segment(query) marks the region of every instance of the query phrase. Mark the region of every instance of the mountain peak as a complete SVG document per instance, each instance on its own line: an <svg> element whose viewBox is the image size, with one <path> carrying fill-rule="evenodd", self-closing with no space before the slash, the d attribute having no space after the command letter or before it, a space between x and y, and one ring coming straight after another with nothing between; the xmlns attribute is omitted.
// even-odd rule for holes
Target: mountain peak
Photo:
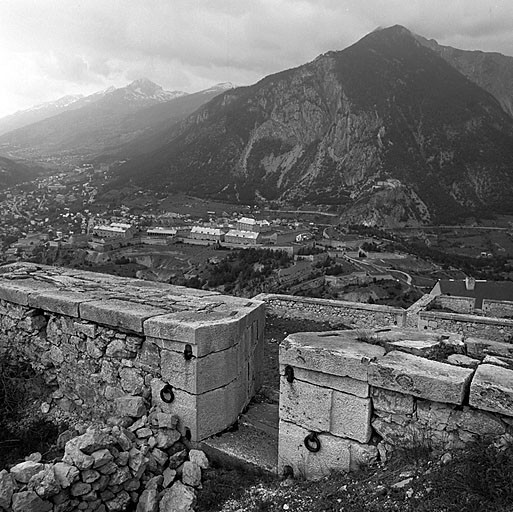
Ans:
<svg viewBox="0 0 513 512"><path fill-rule="evenodd" d="M139 89L145 92L151 91L151 92L163 90L161 86L157 84L145 77L140 78L135 80L126 86L127 89L135 90Z"/></svg>

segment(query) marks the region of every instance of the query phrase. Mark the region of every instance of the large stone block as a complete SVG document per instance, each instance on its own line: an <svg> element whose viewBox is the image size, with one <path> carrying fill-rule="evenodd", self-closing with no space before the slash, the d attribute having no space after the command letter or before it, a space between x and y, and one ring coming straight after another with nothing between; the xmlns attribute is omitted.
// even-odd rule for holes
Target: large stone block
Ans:
<svg viewBox="0 0 513 512"><path fill-rule="evenodd" d="M470 405L479 409L500 413L509 416L513 416L513 370L503 368L495 365L483 364L478 367L471 385L470 392Z"/></svg>
<svg viewBox="0 0 513 512"><path fill-rule="evenodd" d="M333 390L317 386L304 382L295 379L292 383L288 383L283 376L280 383L280 394L279 415L282 420L292 422L305 428L317 431L329 431Z"/></svg>
<svg viewBox="0 0 513 512"><path fill-rule="evenodd" d="M212 353L203 357L194 357L189 360L185 359L183 350L179 352L167 350L161 350L160 361L162 379L172 385L193 394L200 394L228 384L236 378L242 366L239 362L239 346L235 345L225 350Z"/></svg>
<svg viewBox="0 0 513 512"><path fill-rule="evenodd" d="M29 305L29 296L45 290L50 290L54 287L50 284L32 279L23 279L7 280L2 278L2 274L0 274L0 299L17 304L25 306Z"/></svg>
<svg viewBox="0 0 513 512"><path fill-rule="evenodd" d="M369 395L369 387L368 383L360 380L353 379L349 377L343 377L336 375L332 375L314 371L307 370L303 368L294 368L294 378L298 380L319 386L328 388L361 397L366 399ZM280 376L284 375L286 365L280 364Z"/></svg>
<svg viewBox="0 0 513 512"><path fill-rule="evenodd" d="M367 443L371 437L372 431L370 423L372 407L370 398L362 398L337 391L333 391L332 398L329 432L337 436L349 438L363 443Z"/></svg>
<svg viewBox="0 0 513 512"><path fill-rule="evenodd" d="M225 429L233 424L248 403L251 397L247 395L246 390L242 383L242 379L237 379L226 386L198 395L191 394L177 388L173 388L174 399L169 403L164 402L160 394L166 383L159 379L153 379L151 383L152 397L152 405L156 405L165 413L177 415L180 419L178 427L184 436L189 430L192 441L200 441Z"/></svg>
<svg viewBox="0 0 513 512"><path fill-rule="evenodd" d="M79 310L81 319L113 327L117 327L140 333L143 333L143 322L149 318L166 313L165 309L160 309L149 305L116 299L105 299L107 300L93 301L80 304Z"/></svg>
<svg viewBox="0 0 513 512"><path fill-rule="evenodd" d="M469 384L473 374L473 370L429 360L409 354L397 351L393 351L378 360L371 363L369 367L369 383L373 386L412 395L434 401L457 404L462 404Z"/></svg>
<svg viewBox="0 0 513 512"><path fill-rule="evenodd" d="M358 334L354 331L337 331L321 333L300 333L289 335L280 346L280 363L286 365L338 376L347 377L362 381L368 381L369 362L384 355L385 349L379 346L357 341Z"/></svg>
<svg viewBox="0 0 513 512"><path fill-rule="evenodd" d="M254 318L263 328L264 322L264 309L262 304L258 302L246 301L247 306L227 311L220 308L181 311L148 319L144 324L144 331L147 336L161 340L159 347L179 351L180 347L176 342L191 344L194 356L200 357L226 349L239 343L243 337L250 321Z"/></svg>
<svg viewBox="0 0 513 512"><path fill-rule="evenodd" d="M48 290L35 293L30 295L28 299L29 306L42 309L48 311L73 317L79 317L79 305L90 300L94 300L94 296L88 297L86 294L59 290Z"/></svg>
<svg viewBox="0 0 513 512"><path fill-rule="evenodd" d="M465 340L465 344L467 349L467 353L469 356L481 358L487 355L491 355L509 357L513 357L513 344L509 343L495 341L481 338L470 337Z"/></svg>
<svg viewBox="0 0 513 512"><path fill-rule="evenodd" d="M279 474L283 472L285 466L291 466L295 476L315 480L329 475L335 471L344 471L355 470L360 466L375 461L378 453L376 447L324 433L317 434L320 449L316 452L309 451L305 445L305 438L312 432L290 422L280 421L279 428L278 467Z"/></svg>

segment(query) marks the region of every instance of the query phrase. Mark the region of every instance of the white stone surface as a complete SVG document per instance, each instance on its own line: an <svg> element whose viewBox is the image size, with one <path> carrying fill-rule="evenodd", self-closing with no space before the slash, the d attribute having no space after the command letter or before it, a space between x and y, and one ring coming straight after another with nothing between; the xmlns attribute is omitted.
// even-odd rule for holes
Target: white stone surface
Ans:
<svg viewBox="0 0 513 512"><path fill-rule="evenodd" d="M238 344L221 351L211 353L203 357L194 357L189 360L185 360L183 352L185 345L183 343L183 349L179 352L161 349L161 374L163 379L170 384L193 394L200 394L228 384L236 378L240 370L242 364L253 364L248 353L244 361L239 361L239 353L241 348Z"/></svg>
<svg viewBox="0 0 513 512"><path fill-rule="evenodd" d="M320 333L300 333L289 335L280 346L280 363L286 365L338 376L347 377L362 381L368 381L368 368L371 361L384 355L385 349L379 346L357 341L357 331L335 331Z"/></svg>
<svg viewBox="0 0 513 512"><path fill-rule="evenodd" d="M393 351L371 364L369 368L369 384L376 387L392 390L435 401L456 404L462 404L472 375L473 370L429 360L409 354L397 351Z"/></svg>
<svg viewBox="0 0 513 512"><path fill-rule="evenodd" d="M280 386L280 393L279 416L282 420L294 423L310 430L321 431L329 431L330 427L333 390L297 380L295 380L290 384L283 377Z"/></svg>
<svg viewBox="0 0 513 512"><path fill-rule="evenodd" d="M368 398L362 398L347 394L337 391L333 391L331 408L329 432L340 437L346 437L363 443L367 443L371 437L372 431L370 423L371 415L371 400Z"/></svg>
<svg viewBox="0 0 513 512"><path fill-rule="evenodd" d="M304 369L295 367L294 370L294 375L295 379L316 385L333 389L364 398L369 397L369 387L368 383L360 380L353 379L349 377L343 377ZM285 367L287 365L280 364L280 374L283 386L283 381L287 382L284 377Z"/></svg>
<svg viewBox="0 0 513 512"><path fill-rule="evenodd" d="M317 480L329 475L334 471L343 471L356 470L360 465L369 463L376 459L378 452L376 447L324 433L317 434L320 442L320 450L316 453L308 451L304 444L305 437L312 432L290 422L280 421L279 431L278 470L281 475L285 465L291 466L296 477L304 477L311 480Z"/></svg>
<svg viewBox="0 0 513 512"><path fill-rule="evenodd" d="M479 409L500 413L509 416L513 416L513 370L500 367L495 365L485 364L481 364L477 370L471 385L470 392L470 405Z"/></svg>

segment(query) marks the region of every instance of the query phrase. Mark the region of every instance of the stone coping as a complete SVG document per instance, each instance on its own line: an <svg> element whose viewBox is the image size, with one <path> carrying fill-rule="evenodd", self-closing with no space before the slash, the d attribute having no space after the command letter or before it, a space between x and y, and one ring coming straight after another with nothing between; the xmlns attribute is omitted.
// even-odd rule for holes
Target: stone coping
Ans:
<svg viewBox="0 0 513 512"><path fill-rule="evenodd" d="M337 308L342 308L362 310L397 315L404 315L407 310L400 308L396 308L391 306L370 304L330 299L312 298L289 295L273 294L267 294L263 293L253 297L253 300L268 302L272 300L279 300L287 302L292 302L324 306L329 306Z"/></svg>
<svg viewBox="0 0 513 512"><path fill-rule="evenodd" d="M370 386L441 403L464 405L470 396L470 404L481 409L513 417L513 363L510 350L506 354L504 347L510 349L513 345L478 339L463 340L460 334L423 331L406 328L392 327L387 329L371 329L361 333L357 330L299 333L289 335L280 346L280 374L287 376L287 365L299 370L303 378L316 385L325 386L335 378L349 378L366 383ZM472 360L472 367L463 367L456 363L436 361L420 355L436 349L445 346L462 353L468 351L482 356L486 353L506 355L512 364L509 368L488 365L486 361Z"/></svg>
<svg viewBox="0 0 513 512"><path fill-rule="evenodd" d="M0 299L20 305L35 308L137 333L197 345L204 337L203 333L205 326L220 325L231 325L243 319L263 305L260 301L229 296L213 292L86 271L21 262L0 267Z"/></svg>

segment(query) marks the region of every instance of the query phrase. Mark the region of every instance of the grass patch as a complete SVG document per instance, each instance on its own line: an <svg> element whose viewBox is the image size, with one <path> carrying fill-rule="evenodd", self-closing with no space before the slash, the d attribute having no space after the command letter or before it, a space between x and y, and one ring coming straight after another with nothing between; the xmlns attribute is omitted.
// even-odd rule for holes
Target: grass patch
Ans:
<svg viewBox="0 0 513 512"><path fill-rule="evenodd" d="M488 440L482 439L469 444L466 449L453 454L452 460L445 464L429 457L429 446L419 442L420 449L398 454L388 465L378 464L350 474L334 474L319 481L265 479L233 471L211 470L203 483L204 489L199 492L197 512L279 512L286 510L297 512L475 512L511 512L513 508L513 449L510 445L499 449ZM409 483L405 486L395 485L406 479Z"/></svg>

